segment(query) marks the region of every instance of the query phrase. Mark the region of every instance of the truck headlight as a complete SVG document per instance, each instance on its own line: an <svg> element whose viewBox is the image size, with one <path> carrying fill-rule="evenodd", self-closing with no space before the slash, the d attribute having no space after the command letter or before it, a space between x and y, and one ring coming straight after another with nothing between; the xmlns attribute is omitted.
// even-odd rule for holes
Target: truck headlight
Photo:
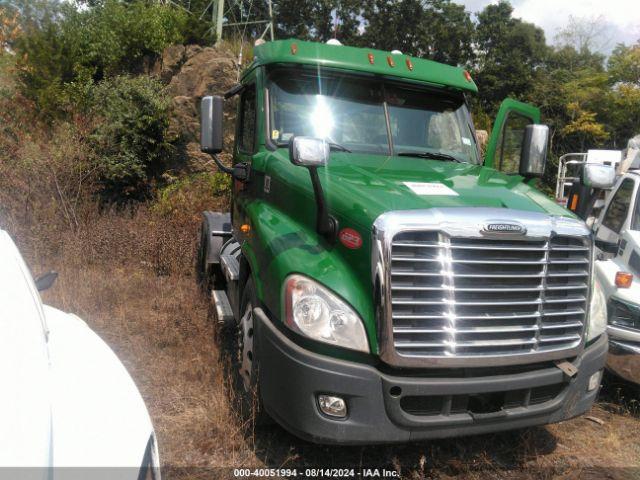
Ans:
<svg viewBox="0 0 640 480"><path fill-rule="evenodd" d="M350 306L326 288L315 281L301 275L290 275L285 282L285 308L286 322L289 327L312 339L346 348L369 353L369 349L366 332L361 319Z"/></svg>
<svg viewBox="0 0 640 480"><path fill-rule="evenodd" d="M586 340L589 341L596 338L605 331L607 324L607 316L606 299L602 288L597 280L592 280L592 292L590 306Z"/></svg>

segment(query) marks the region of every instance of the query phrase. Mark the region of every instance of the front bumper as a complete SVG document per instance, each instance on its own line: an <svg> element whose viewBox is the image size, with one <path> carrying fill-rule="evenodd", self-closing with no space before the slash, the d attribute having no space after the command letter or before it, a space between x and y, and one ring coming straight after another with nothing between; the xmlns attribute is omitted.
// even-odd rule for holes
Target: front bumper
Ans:
<svg viewBox="0 0 640 480"><path fill-rule="evenodd" d="M634 329L618 327L609 325L607 330L609 338L610 346L606 366L609 371L622 378L633 383L640 384L640 331Z"/></svg>
<svg viewBox="0 0 640 480"><path fill-rule="evenodd" d="M603 368L607 350L606 334L585 350L582 356L574 361L579 372L570 379L557 366L521 373L474 377L411 377L386 374L372 366L316 354L300 347L276 328L259 307L254 312L256 337L260 366L259 371L261 396L267 412L286 429L297 436L318 443L361 444L388 443L486 433L557 422L580 415L590 408L599 390L586 391L589 377ZM484 395L521 394L550 388L558 388L557 392L543 402L508 405L496 411L460 411L455 408L456 399L477 399ZM348 413L346 419L333 419L320 413L316 400L318 393L342 396L347 401ZM417 399L426 398L443 398L444 409L434 413L417 413L414 407L408 408L403 398Z"/></svg>

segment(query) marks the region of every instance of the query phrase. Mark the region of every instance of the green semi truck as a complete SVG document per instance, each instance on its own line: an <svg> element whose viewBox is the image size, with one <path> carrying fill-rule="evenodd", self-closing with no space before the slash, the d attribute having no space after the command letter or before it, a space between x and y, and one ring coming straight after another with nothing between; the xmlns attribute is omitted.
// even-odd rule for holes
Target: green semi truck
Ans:
<svg viewBox="0 0 640 480"><path fill-rule="evenodd" d="M597 395L607 350L605 299L592 274L593 237L584 223L534 187L545 166L548 135L537 108L507 98L499 110L485 154L482 159L467 101L478 89L466 70L394 52L283 39L254 47L255 59L243 72L240 83L222 95L202 98L201 149L213 155L219 168L233 177L231 212L204 212L198 258L198 279L212 297L219 320L238 329L237 362L245 397L256 401L262 411L295 435L320 443L361 444L400 442L498 431L566 420L589 410ZM221 163L224 101L237 95L238 103L232 168Z"/></svg>

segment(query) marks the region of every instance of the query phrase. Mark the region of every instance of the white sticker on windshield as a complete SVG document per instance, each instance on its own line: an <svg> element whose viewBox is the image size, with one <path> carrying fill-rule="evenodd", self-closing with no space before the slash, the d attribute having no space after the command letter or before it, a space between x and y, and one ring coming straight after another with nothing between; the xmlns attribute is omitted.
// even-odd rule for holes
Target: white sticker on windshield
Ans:
<svg viewBox="0 0 640 480"><path fill-rule="evenodd" d="M471 141L470 138L464 137L462 137L462 143L466 145L471 145Z"/></svg>
<svg viewBox="0 0 640 480"><path fill-rule="evenodd" d="M402 182L417 195L436 195L455 196L459 196L456 192L445 185L440 183L407 182Z"/></svg>

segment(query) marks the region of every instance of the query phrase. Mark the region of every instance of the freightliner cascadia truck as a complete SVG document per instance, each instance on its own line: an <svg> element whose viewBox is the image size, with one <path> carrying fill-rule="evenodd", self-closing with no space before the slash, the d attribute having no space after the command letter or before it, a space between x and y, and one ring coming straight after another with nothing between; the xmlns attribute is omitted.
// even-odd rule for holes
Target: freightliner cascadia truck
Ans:
<svg viewBox="0 0 640 480"><path fill-rule="evenodd" d="M233 177L231 212L204 212L198 256L198 280L212 296L219 321L237 329L237 366L244 394L258 405L258 417L266 415L297 436L319 443L358 444L388 443L491 432L561 421L585 413L596 399L607 349L605 298L592 273L593 238L586 224L534 187L545 166L548 135L537 108L507 98L499 109L483 159L469 110L469 100L478 90L470 74L463 69L393 52L284 39L255 46L253 62L244 70L239 83L223 95L201 99L201 149L213 156L219 168ZM232 167L224 165L216 155L223 150L223 105L232 97L238 97Z"/></svg>

